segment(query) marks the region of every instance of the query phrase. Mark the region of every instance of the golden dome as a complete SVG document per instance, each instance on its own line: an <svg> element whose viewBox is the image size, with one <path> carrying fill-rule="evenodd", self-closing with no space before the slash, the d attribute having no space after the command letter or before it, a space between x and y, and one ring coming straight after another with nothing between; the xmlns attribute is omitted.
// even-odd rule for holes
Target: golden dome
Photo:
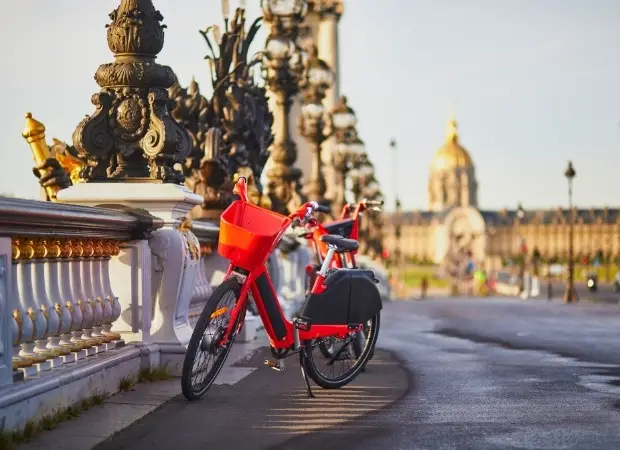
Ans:
<svg viewBox="0 0 620 450"><path fill-rule="evenodd" d="M459 168L468 168L473 167L473 162L471 157L466 149L460 145L458 138L457 123L455 119L451 118L447 126L446 141L442 147L436 153L431 163L431 172L435 172Z"/></svg>

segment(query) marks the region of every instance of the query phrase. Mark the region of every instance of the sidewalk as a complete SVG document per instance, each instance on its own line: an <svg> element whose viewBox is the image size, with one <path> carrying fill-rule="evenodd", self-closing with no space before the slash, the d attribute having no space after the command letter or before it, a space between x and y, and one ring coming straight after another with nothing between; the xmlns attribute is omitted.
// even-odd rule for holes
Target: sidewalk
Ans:
<svg viewBox="0 0 620 450"><path fill-rule="evenodd" d="M174 397L181 395L180 378L175 377L170 380L136 384L131 391L119 393L107 398L102 405L96 406L82 413L75 419L60 423L55 429L43 432L34 439L17 447L20 450L40 450L44 449L57 450L85 450L90 449L105 441L118 432L138 421ZM251 343L237 343L233 347L225 365L215 382L216 385L234 385L251 373L254 369L232 366L252 357L257 351L267 345L265 333L259 333L259 337Z"/></svg>

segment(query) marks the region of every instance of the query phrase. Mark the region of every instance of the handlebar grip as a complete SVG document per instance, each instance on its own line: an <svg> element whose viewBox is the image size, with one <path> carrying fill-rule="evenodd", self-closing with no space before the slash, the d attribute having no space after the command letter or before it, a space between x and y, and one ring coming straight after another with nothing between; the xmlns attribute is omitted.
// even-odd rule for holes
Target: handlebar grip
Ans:
<svg viewBox="0 0 620 450"><path fill-rule="evenodd" d="M330 208L328 206L320 205L319 205L316 210L319 212L324 213L330 213Z"/></svg>
<svg viewBox="0 0 620 450"><path fill-rule="evenodd" d="M365 205L371 207L378 206L383 206L384 202L383 200L369 200L365 202L367 204Z"/></svg>

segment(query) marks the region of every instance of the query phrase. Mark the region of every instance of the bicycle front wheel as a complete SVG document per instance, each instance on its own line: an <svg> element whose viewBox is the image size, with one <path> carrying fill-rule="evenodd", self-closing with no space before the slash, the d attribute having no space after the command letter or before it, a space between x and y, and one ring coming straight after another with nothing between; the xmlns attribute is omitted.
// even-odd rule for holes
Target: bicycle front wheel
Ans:
<svg viewBox="0 0 620 450"><path fill-rule="evenodd" d="M374 350L378 337L380 322L380 313L368 320L365 327L367 331L366 338L361 347L356 349L357 332L352 332L343 339L338 339L334 337L328 337L304 342L306 357L303 361L304 367L309 377L319 386L326 389L335 389L346 385L355 379L362 370ZM326 341L333 341L333 353L328 357L324 356L320 344Z"/></svg>
<svg viewBox="0 0 620 450"><path fill-rule="evenodd" d="M224 281L213 293L207 302L197 322L192 334L184 360L181 379L182 393L190 401L201 399L211 386L222 368L228 356L244 316L244 311L240 311L234 331L226 342L221 342L231 319L231 313L239 300L241 289L241 285L237 279L233 277Z"/></svg>

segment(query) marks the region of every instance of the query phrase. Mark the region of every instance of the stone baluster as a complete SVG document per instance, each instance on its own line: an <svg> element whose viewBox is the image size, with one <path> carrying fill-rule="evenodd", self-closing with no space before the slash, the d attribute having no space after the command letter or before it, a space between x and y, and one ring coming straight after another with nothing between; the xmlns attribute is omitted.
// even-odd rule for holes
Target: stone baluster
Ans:
<svg viewBox="0 0 620 450"><path fill-rule="evenodd" d="M90 324L91 330L85 333L85 337L97 343L93 348L97 352L105 351L105 339L96 336L97 332L100 334L103 316L103 307L102 303L97 301L95 294L93 285L92 264L94 261L94 242L91 240L81 240L79 243L83 250L83 255L80 261L80 276L82 289L85 295L85 304L92 310L93 316Z"/></svg>
<svg viewBox="0 0 620 450"><path fill-rule="evenodd" d="M115 347L108 345L114 340L113 336L103 334L103 327L107 324L111 324L113 320L113 298L111 301L106 295L102 281L102 267L104 259L104 243L100 240L94 241L94 255L91 262L91 271L95 300L101 305L102 311L102 315L101 319L93 329L93 336L103 342L106 349Z"/></svg>
<svg viewBox="0 0 620 450"><path fill-rule="evenodd" d="M101 274L102 286L105 297L104 298L110 303L112 311L111 319L108 323L104 323L102 334L113 338L112 342L108 343L108 348L117 346L123 343L120 333L114 332L111 330L113 322L117 320L120 317L122 309L118 298L113 292L111 285L110 274L110 260L112 256L118 256L120 253L120 246L118 242L106 242L103 243L103 254L104 256L101 262Z"/></svg>
<svg viewBox="0 0 620 450"><path fill-rule="evenodd" d="M75 330L72 340L77 343L78 339L84 342L87 355L92 355L96 353L95 346L99 343L91 338L94 315L93 309L89 303L83 288L81 269L84 253L83 242L79 240L71 240L73 254L70 260L70 283L73 296L74 306L81 310L82 314L82 319L81 330Z"/></svg>
<svg viewBox="0 0 620 450"><path fill-rule="evenodd" d="M205 257L201 255L199 262L197 274L197 280L192 301L193 302L205 302L208 298L210 294L211 289L210 288L209 281L207 278L207 270L205 262Z"/></svg>
<svg viewBox="0 0 620 450"><path fill-rule="evenodd" d="M13 370L21 370L25 376L36 375L38 371L36 364L45 362L45 358L37 356L29 358L20 355L20 344L32 338L33 330L33 326L32 321L24 309L23 310L19 302L19 292L17 272L18 262L20 255L20 243L18 239L12 239L12 255L11 290L8 303L9 309L12 313L11 331L13 347L12 354L12 364Z"/></svg>
<svg viewBox="0 0 620 450"><path fill-rule="evenodd" d="M33 326L33 330L32 334L28 340L21 343L20 355L26 357L39 356L46 359L45 363L39 363L38 370L42 371L49 370L52 366L52 362L47 360L53 359L54 355L45 351L35 352L35 347L41 347L37 343L45 338L47 331L47 321L44 313L35 300L33 286L34 256L35 258L34 241L31 239L22 239L20 242L20 250L21 256L17 266L17 272L19 291L19 300L22 310L26 311L32 322Z"/></svg>
<svg viewBox="0 0 620 450"><path fill-rule="evenodd" d="M50 340L51 336L58 336L60 329L60 317L56 312L52 303L48 296L45 278L46 274L45 267L48 254L48 247L46 239L38 239L34 241L29 241L34 246L34 258L31 264L31 278L30 283L32 287L33 295L33 299L36 307L42 312L46 322L46 330L41 339L36 340L34 351L38 354L47 358L53 368L61 366L65 361L62 357L70 354L69 350L59 346L54 349L50 348Z"/></svg>
<svg viewBox="0 0 620 450"><path fill-rule="evenodd" d="M71 271L72 273L71 259L73 255L73 245L71 240L66 240L62 242L61 253L61 259L59 263L59 274L61 294L63 299L66 299L65 303L71 314L72 321L69 333L61 335L61 344L72 350L78 360L88 355L86 348L91 347L85 340L81 338L82 332L83 315L72 290L71 281Z"/></svg>
<svg viewBox="0 0 620 450"><path fill-rule="evenodd" d="M33 241L28 239L19 239L19 255L15 269L16 269L17 299L22 328L19 355L36 361L36 366L38 371L43 371L51 369L51 363L47 361L49 355L35 353L35 341L43 338L47 330L47 322L43 313L40 309L36 307L32 286L32 278L31 273L32 265L32 260L34 256L34 248Z"/></svg>
<svg viewBox="0 0 620 450"><path fill-rule="evenodd" d="M0 388L11 384L13 379L12 374L13 370L11 366L11 338L10 334L11 328L10 324L12 319L9 314L10 310L8 307L9 297L11 292L10 288L12 267L11 262L11 238L2 237L0 240Z"/></svg>
<svg viewBox="0 0 620 450"><path fill-rule="evenodd" d="M61 337L70 333L72 320L71 312L67 306L60 289L60 275L59 268L61 252L61 241L55 238L48 246L47 258L44 264L44 273L43 277L47 294L49 313L51 315L55 314L58 318L58 328L57 332L48 336L48 340L47 347L52 350L57 350L61 354L61 358L66 363L75 361L76 357L75 351L80 353L81 349L71 344L69 346L61 344ZM66 351L63 355L62 349Z"/></svg>

